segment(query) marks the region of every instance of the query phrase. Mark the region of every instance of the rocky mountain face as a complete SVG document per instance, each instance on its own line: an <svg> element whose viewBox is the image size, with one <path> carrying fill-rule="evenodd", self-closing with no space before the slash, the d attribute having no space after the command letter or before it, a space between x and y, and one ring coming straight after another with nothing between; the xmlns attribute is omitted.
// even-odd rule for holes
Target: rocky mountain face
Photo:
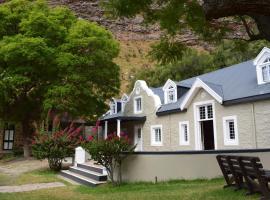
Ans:
<svg viewBox="0 0 270 200"><path fill-rule="evenodd" d="M77 15L77 16L97 23L105 27L109 30L113 32L117 39L124 41L137 40L157 40L160 36L159 26L154 26L147 27L142 24L143 18L138 16L134 19L112 19L105 17L103 9L99 6L99 0L89 0L85 1L79 0L50 0L50 5L65 5L71 8Z"/></svg>

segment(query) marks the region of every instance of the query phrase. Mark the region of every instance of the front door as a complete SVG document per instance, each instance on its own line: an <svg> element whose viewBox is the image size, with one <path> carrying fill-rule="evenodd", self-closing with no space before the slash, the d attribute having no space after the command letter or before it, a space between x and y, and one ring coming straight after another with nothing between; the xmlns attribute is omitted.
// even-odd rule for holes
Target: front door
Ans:
<svg viewBox="0 0 270 200"><path fill-rule="evenodd" d="M135 126L134 131L134 145L136 145L135 151L142 151L142 127L140 126Z"/></svg>
<svg viewBox="0 0 270 200"><path fill-rule="evenodd" d="M202 149L205 150L215 150L214 137L213 120L208 120L206 121L201 121L201 131L202 145L203 145Z"/></svg>

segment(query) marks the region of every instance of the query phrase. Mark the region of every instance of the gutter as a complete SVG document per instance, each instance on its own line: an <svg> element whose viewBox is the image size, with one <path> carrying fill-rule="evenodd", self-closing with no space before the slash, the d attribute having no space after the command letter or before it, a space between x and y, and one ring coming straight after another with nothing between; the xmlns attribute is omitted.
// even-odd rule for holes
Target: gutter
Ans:
<svg viewBox="0 0 270 200"><path fill-rule="evenodd" d="M268 94L265 94L253 96L246 97L237 99L229 100L223 102L223 105L232 105L240 103L246 103L256 101L270 99L270 93L266 93Z"/></svg>
<svg viewBox="0 0 270 200"><path fill-rule="evenodd" d="M181 112L185 112L187 109L182 110L179 108L175 108L177 109L173 109L164 111L160 111L156 112L156 115L159 116L163 116L169 114L177 113Z"/></svg>

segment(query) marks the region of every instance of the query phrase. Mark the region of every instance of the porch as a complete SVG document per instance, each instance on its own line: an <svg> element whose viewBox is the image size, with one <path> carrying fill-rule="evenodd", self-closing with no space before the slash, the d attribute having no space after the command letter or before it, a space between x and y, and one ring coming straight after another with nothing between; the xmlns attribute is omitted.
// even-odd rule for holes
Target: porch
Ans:
<svg viewBox="0 0 270 200"><path fill-rule="evenodd" d="M106 116L101 120L101 124L103 131L104 138L107 138L109 134L115 133L118 135L117 136L121 137L121 133L123 133L127 134L132 144L137 145L135 151L141 151L143 150L142 131L142 127L147 117L143 116L124 116L121 114L117 114L113 115Z"/></svg>

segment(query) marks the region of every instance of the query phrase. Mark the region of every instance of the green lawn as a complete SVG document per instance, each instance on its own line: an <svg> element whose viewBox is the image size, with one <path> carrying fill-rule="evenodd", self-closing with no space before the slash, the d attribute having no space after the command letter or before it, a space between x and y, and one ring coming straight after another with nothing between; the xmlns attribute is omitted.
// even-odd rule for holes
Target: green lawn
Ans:
<svg viewBox="0 0 270 200"><path fill-rule="evenodd" d="M175 181L163 182L155 184L151 183L140 183L126 184L120 187L113 187L109 184L93 188L82 186L75 186L65 182L66 187L50 189L45 189L31 192L7 194L0 194L0 199L5 200L74 200L147 200L151 199L158 200L207 200L249 200L258 199L259 195L246 196L244 195L245 191L233 191L233 189L223 189L224 179L215 179L213 180L180 181ZM17 184L44 182L61 181L55 173L46 170L44 171L36 171L28 173L16 178L12 183L12 185Z"/></svg>

